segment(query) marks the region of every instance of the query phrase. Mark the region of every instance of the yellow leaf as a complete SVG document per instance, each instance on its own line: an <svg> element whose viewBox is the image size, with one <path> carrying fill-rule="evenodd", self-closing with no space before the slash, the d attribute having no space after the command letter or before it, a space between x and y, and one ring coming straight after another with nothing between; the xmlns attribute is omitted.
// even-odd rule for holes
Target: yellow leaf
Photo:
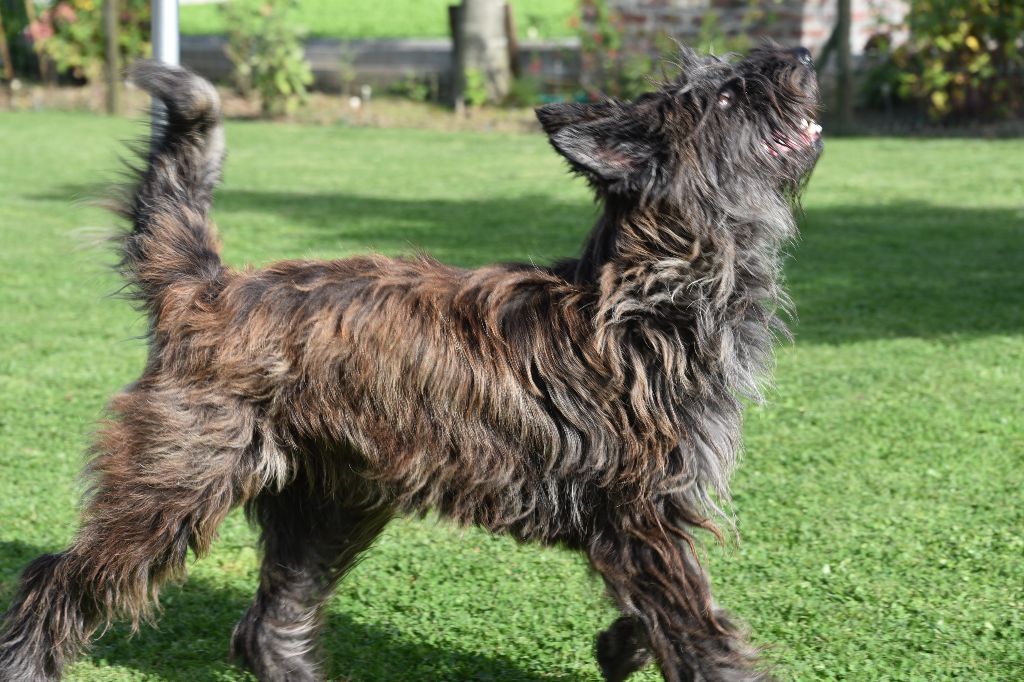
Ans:
<svg viewBox="0 0 1024 682"><path fill-rule="evenodd" d="M980 48L980 44L977 38L972 35L968 35L965 39L965 45L973 51L977 52Z"/></svg>

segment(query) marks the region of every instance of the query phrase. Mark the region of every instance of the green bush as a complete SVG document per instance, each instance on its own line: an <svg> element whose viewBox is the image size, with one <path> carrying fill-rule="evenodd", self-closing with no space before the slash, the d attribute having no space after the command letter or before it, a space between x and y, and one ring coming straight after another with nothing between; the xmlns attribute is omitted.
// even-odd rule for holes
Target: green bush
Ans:
<svg viewBox="0 0 1024 682"><path fill-rule="evenodd" d="M1024 3L1001 0L912 0L908 18L910 37L908 42L893 49L884 41L880 47L885 56L868 77L868 99L873 99L880 88L889 88L902 100L921 106L936 120L995 119L1024 114L1024 54L1017 42L1024 33Z"/></svg>
<svg viewBox="0 0 1024 682"><path fill-rule="evenodd" d="M489 97L487 87L487 82L486 75L480 69L470 68L465 71L464 95L465 103L470 106L475 108L480 107L487 103Z"/></svg>
<svg viewBox="0 0 1024 682"><path fill-rule="evenodd" d="M58 71L86 81L97 81L101 76L105 58L105 40L102 24L102 0L74 0L57 3L43 12L28 28L27 33L36 50L53 61ZM121 0L118 19L118 40L122 65L150 54L150 4L148 0Z"/></svg>
<svg viewBox="0 0 1024 682"><path fill-rule="evenodd" d="M410 72L405 75L399 80L393 83L387 87L386 92L390 95L406 99L417 102L426 102L432 99L433 94L431 84L424 79Z"/></svg>
<svg viewBox="0 0 1024 682"><path fill-rule="evenodd" d="M535 106L544 103L544 83L540 77L532 73L527 73L519 76L513 80L505 103L511 106L526 107Z"/></svg>
<svg viewBox="0 0 1024 682"><path fill-rule="evenodd" d="M235 67L235 84L239 92L246 97L258 94L262 115L269 117L291 114L308 100L307 88L313 81L312 71L304 56L303 42L304 32L293 21L293 12L298 4L296 0L231 0L223 6L228 39L227 54Z"/></svg>

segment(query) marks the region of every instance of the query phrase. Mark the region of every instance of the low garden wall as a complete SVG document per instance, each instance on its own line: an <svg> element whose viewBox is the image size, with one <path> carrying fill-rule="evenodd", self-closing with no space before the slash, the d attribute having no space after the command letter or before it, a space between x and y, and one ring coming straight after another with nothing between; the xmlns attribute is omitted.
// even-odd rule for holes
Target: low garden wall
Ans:
<svg viewBox="0 0 1024 682"><path fill-rule="evenodd" d="M452 60L451 40L442 38L390 39L360 40L312 39L306 42L305 53L314 73L316 89L331 92L358 91L362 85L369 85L376 90L426 85L437 96L450 91ZM535 79L538 88L545 92L569 92L578 87L580 72L580 43L575 37L542 41L520 41L518 52L518 63L521 73ZM222 36L181 36L181 60L183 64L216 81L230 81L232 66L225 53L226 39Z"/></svg>

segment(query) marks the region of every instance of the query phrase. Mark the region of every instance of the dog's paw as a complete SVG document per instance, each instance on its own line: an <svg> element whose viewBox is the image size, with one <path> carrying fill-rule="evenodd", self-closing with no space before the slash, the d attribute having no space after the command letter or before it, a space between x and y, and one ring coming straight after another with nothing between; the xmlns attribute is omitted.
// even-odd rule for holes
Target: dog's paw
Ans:
<svg viewBox="0 0 1024 682"><path fill-rule="evenodd" d="M647 647L641 624L633 618L621 617L612 624L609 628L598 635L596 645L596 656L603 675L606 682L621 682L633 673L642 668L651 660L651 654Z"/></svg>

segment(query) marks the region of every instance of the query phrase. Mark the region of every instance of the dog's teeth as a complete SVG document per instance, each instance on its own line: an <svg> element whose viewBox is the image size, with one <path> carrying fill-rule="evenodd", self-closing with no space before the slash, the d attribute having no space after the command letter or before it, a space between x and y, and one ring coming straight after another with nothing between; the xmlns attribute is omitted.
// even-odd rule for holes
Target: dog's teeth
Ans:
<svg viewBox="0 0 1024 682"><path fill-rule="evenodd" d="M812 123L810 126L810 132L813 134L820 134L823 130L822 126L816 123Z"/></svg>
<svg viewBox="0 0 1024 682"><path fill-rule="evenodd" d="M799 128L802 130L806 129L809 125L807 119L801 119L799 124Z"/></svg>

